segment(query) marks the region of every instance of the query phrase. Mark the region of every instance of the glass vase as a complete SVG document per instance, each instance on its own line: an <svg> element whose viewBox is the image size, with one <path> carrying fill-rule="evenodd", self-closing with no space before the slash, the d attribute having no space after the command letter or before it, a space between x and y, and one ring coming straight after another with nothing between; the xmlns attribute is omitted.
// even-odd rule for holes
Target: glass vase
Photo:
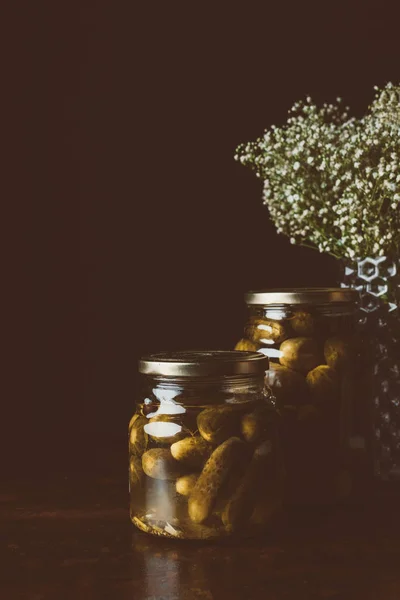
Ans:
<svg viewBox="0 0 400 600"><path fill-rule="evenodd" d="M374 473L383 480L400 479L400 256L394 257L369 257L353 262L346 262L343 266L342 287L353 287L360 292L360 302L358 312L358 326L366 351L367 368L369 375L364 387L371 409L372 434L374 438Z"/></svg>

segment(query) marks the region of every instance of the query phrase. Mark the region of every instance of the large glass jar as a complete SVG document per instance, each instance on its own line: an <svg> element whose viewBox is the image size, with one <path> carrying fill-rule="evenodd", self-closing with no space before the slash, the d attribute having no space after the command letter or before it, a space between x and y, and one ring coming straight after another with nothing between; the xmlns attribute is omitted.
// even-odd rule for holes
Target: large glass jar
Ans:
<svg viewBox="0 0 400 600"><path fill-rule="evenodd" d="M276 399L276 406L282 417L282 440L287 476L286 480L285 499L288 504L323 504L364 498L372 475L371 436L371 420L366 368L362 350L363 345L357 334L355 317L358 294L353 289L309 289L275 290L251 292L246 295L248 314L244 338L238 342L235 349L258 351L270 357L270 367L266 374L266 381Z"/></svg>
<svg viewBox="0 0 400 600"><path fill-rule="evenodd" d="M265 371L268 367L268 359L259 353L227 351L157 353L141 360L138 368L142 376L142 390L139 397L136 411L129 424L129 450L130 518L138 528L149 533L172 538L195 539L215 538L236 534L248 536L271 524L282 503L283 467L277 433L277 415L264 384Z"/></svg>

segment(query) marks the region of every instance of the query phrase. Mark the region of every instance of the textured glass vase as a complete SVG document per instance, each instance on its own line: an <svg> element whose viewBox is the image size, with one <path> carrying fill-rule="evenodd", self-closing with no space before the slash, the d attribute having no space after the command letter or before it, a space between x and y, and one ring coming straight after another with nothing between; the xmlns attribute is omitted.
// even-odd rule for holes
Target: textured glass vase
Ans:
<svg viewBox="0 0 400 600"><path fill-rule="evenodd" d="M375 474L383 479L400 479L400 258L368 257L362 260L344 265L342 281L342 287L354 287L360 292L359 323L360 333L365 347L370 379L366 388L370 397L374 441L373 446Z"/></svg>

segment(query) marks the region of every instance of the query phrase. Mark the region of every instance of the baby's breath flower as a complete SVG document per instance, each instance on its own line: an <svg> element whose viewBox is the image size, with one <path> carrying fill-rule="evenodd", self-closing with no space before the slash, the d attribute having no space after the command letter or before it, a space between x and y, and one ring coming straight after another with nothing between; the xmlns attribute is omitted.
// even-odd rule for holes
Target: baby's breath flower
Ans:
<svg viewBox="0 0 400 600"><path fill-rule="evenodd" d="M400 252L400 85L389 84L382 90L376 88L376 95L367 115L360 119L349 118L338 98L335 105L325 104L319 109L308 96L305 102L296 102L290 111L286 125L265 131L261 139L238 146L235 159L251 167L264 182L263 201L267 205L278 232L288 236L292 244L312 245L321 252L328 252L337 257L361 258L370 254L387 255Z"/></svg>

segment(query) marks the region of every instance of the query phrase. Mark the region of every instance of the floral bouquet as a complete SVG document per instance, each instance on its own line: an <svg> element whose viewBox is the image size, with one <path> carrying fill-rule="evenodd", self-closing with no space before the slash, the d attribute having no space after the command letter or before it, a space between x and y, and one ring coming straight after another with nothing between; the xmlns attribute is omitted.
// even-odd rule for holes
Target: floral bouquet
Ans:
<svg viewBox="0 0 400 600"><path fill-rule="evenodd" d="M319 109L308 97L304 102L297 102L290 111L286 125L279 127L273 126L258 140L240 145L237 149L235 159L251 167L264 182L263 198L278 232L287 235L292 243L312 247L342 259L359 260L369 256L398 256L400 247L400 85L389 84L383 89L376 88L376 96L367 114L361 119L348 117L348 108L343 108L340 98L335 105L325 104Z"/></svg>

